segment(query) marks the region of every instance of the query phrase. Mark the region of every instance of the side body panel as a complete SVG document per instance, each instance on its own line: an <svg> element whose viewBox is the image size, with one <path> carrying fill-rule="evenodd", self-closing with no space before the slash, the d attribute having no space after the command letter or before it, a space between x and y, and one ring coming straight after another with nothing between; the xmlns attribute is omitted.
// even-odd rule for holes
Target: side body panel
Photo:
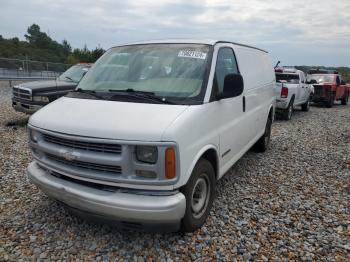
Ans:
<svg viewBox="0 0 350 262"><path fill-rule="evenodd" d="M208 84L205 103L203 105L191 106L165 130L162 136L162 141L176 141L179 147L181 176L174 188L178 188L186 184L192 172L195 165L204 152L210 149L215 150L218 163L218 177L223 176L232 165L262 136L264 132L269 110L275 106L275 96L274 92L275 78L272 64L268 54L254 49L238 46L231 44L217 44L214 49L214 54ZM210 98L212 90L212 84L214 77L218 49L224 46L230 46L234 51L238 64L239 70L243 77L244 81L244 91L242 95L231 99L225 99L210 102ZM245 96L246 103L245 112L243 112L243 96ZM222 143L223 138L226 143Z"/></svg>
<svg viewBox="0 0 350 262"><path fill-rule="evenodd" d="M220 165L220 176L224 175L229 168L263 135L265 128L268 115L271 105L275 106L275 95L274 91L275 81L275 76L272 64L268 54L255 49L233 45L233 47L236 57L240 74L243 76L244 82L244 90L243 95L245 99L245 110L239 123L242 128L237 128L240 132L233 132L231 139L236 141L231 143L232 146L237 146L237 148L234 155ZM235 119L231 119L231 121L238 121ZM236 108L243 110L239 106ZM238 103L243 101L235 101Z"/></svg>

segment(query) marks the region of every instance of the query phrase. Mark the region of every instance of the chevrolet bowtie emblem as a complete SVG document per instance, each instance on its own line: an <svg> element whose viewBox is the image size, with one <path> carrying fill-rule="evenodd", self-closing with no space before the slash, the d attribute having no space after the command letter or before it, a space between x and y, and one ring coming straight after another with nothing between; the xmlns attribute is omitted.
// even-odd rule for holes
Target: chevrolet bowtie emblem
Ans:
<svg viewBox="0 0 350 262"><path fill-rule="evenodd" d="M74 155L75 154L71 151L67 151L62 154L62 155L64 159L68 161L72 161L78 158L76 157L78 156Z"/></svg>

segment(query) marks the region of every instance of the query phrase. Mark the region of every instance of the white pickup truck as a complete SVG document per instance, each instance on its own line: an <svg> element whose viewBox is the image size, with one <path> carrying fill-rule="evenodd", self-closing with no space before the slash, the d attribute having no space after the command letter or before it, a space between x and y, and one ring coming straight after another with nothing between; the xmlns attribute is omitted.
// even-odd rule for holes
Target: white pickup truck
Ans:
<svg viewBox="0 0 350 262"><path fill-rule="evenodd" d="M293 110L295 106L300 106L303 111L309 111L309 97L312 90L312 86L307 83L305 75L302 71L292 68L275 68L276 82L276 86L275 90L276 94L276 112L281 114L282 118L286 120L290 120L292 116Z"/></svg>

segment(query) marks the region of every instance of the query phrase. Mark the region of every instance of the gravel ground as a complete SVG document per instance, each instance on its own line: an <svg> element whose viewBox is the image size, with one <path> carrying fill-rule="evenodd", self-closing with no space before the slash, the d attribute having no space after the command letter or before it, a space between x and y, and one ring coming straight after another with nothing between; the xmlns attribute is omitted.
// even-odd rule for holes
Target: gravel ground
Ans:
<svg viewBox="0 0 350 262"><path fill-rule="evenodd" d="M60 205L49 199L29 182L25 174L25 169L31 158L27 143L25 125L28 117L16 112L11 109L9 88L4 83L0 93L0 260L20 261L31 260L88 260L107 261L111 260L152 261L205 260L246 261L253 260L266 261L271 260L350 261L350 106L337 105L331 109L313 106L308 114L297 110L291 122L275 121L270 149L264 154L249 152L218 182L217 198L210 216L205 225L194 233L154 234L124 231L114 227L87 222L72 215Z"/></svg>

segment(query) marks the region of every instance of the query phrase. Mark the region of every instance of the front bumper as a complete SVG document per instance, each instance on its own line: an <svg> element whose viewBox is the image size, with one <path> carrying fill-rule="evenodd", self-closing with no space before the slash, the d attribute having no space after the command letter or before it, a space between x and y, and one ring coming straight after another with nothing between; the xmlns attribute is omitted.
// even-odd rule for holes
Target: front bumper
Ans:
<svg viewBox="0 0 350 262"><path fill-rule="evenodd" d="M169 195L140 195L133 193L116 192L103 190L72 182L68 180L62 179L52 175L33 161L29 166L27 170L28 178L50 197L62 202L72 208L84 213L89 213L108 220L114 220L117 222L130 222L148 225L157 225L160 227L171 224L179 224L185 213L186 205L185 196L180 192Z"/></svg>
<svg viewBox="0 0 350 262"><path fill-rule="evenodd" d="M330 100L330 98L328 97L322 96L312 95L314 96L310 96L310 101L316 103L322 102L326 102Z"/></svg>
<svg viewBox="0 0 350 262"><path fill-rule="evenodd" d="M13 100L12 103L13 108L17 111L20 112L28 114L32 114L34 113L43 107L44 106L38 105L34 105L26 103L21 102L19 101Z"/></svg>

